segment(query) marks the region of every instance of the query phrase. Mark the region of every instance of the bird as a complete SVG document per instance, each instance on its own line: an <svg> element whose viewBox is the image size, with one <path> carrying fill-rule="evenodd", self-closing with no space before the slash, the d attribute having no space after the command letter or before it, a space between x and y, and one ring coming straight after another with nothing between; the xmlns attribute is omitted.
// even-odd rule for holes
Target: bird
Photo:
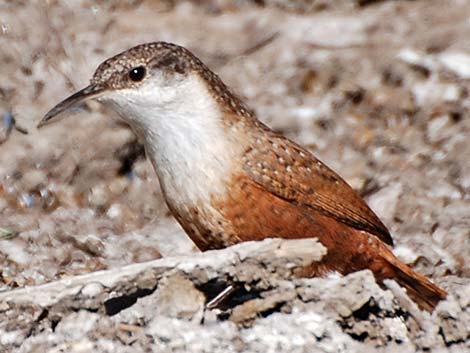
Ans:
<svg viewBox="0 0 470 353"><path fill-rule="evenodd" d="M398 259L390 249L394 242L388 229L353 188L336 173L305 148L271 129L260 121L255 114L223 81L189 50L176 44L165 42L153 42L135 46L106 60L97 67L89 85L56 105L39 121L38 128L60 119L63 113L90 100L96 100L113 110L135 133L144 144L146 155L155 170L168 208L190 238L201 251L225 248L241 242L262 240L266 238L283 238L287 239L316 238L326 247L327 253L322 260L300 270L298 275L304 277L325 276L332 272L344 275L369 268L380 285L387 279L395 279L422 310L432 311L447 295L445 291Z"/></svg>

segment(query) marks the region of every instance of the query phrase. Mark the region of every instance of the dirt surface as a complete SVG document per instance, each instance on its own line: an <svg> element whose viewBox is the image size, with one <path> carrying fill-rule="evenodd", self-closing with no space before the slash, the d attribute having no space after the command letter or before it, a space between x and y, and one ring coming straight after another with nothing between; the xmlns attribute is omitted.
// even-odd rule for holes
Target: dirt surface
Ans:
<svg viewBox="0 0 470 353"><path fill-rule="evenodd" d="M251 242L242 244L223 250L183 257L172 257L68 278L40 286L0 293L1 310L6 320L0 324L3 344L19 347L18 352L66 351L131 352L149 351L166 352L383 352L426 350L443 351L445 346L452 347L452 351L464 351L468 333L470 283L469 279L449 278L445 287L457 294L438 306L432 315L420 311L395 282L387 282L388 291L380 289L369 271L358 272L344 277L334 276L324 279L297 279L294 275L296 269L321 259L327 250L314 240L283 241L270 239L259 243ZM234 290L213 309L207 309L206 300L212 303L215 297L230 285Z"/></svg>
<svg viewBox="0 0 470 353"><path fill-rule="evenodd" d="M466 0L432 1L193 1L127 1L97 2L84 1L7 1L0 4L0 250L0 295L9 295L16 288L42 291L42 284L102 270L119 273L124 266L179 255L181 263L204 259L206 268L221 254L192 254L197 251L168 212L151 166L145 159L142 148L129 129L100 105L91 103L63 121L38 131L35 126L45 112L72 92L86 85L100 61L139 43L163 40L186 46L211 67L252 106L262 121L308 148L357 188L392 232L397 256L448 290L451 296L431 316L418 312L392 283L387 291L378 288L368 272L337 278L285 281L265 273L263 279L274 285L262 287L253 279L240 280L259 294L231 304L217 313L202 306L197 309L184 303L204 303L210 292L203 284L210 282L204 269L161 275L153 283L187 292L190 297L165 303L156 289L138 285L139 301L114 316L80 301L60 306L0 301L0 310L9 320L0 320L0 351L104 351L232 352L366 352L377 347L385 351L409 351L464 352L470 349L470 115L470 4ZM212 278L234 276L220 265ZM112 289L99 297L103 304L113 296ZM333 303L348 301L343 310Z"/></svg>

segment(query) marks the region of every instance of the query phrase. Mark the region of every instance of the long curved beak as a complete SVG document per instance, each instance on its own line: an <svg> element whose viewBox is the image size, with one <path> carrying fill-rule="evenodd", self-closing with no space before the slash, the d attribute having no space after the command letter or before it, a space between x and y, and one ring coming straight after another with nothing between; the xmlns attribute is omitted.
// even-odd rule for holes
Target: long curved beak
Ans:
<svg viewBox="0 0 470 353"><path fill-rule="evenodd" d="M95 84L92 84L77 92L59 103L48 112L39 123L36 128L40 128L55 121L57 121L60 119L53 119L62 113L83 103L86 101L99 97L105 90L103 87Z"/></svg>

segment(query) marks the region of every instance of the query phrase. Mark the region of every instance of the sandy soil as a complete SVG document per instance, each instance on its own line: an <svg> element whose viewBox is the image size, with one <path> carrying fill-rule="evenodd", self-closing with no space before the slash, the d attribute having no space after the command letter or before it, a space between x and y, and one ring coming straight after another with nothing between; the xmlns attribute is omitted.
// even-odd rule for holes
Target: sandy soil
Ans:
<svg viewBox="0 0 470 353"><path fill-rule="evenodd" d="M61 122L39 131L34 128L44 113L60 100L87 84L97 65L110 56L142 42L164 40L184 45L194 52L239 93L268 125L308 147L360 192L392 232L397 256L451 291L460 314L459 325L470 327L469 293L464 291L470 278L470 64L470 5L466 0L432 1L386 1L370 4L366 1L255 1L132 1L96 2L82 1L8 1L0 4L0 112L3 121L0 130L0 292L6 292L100 270L116 270L123 266L197 251L168 212L154 174L132 132L101 106L93 103ZM276 306L275 315L262 316L244 333L258 335L285 320L297 320ZM442 339L432 350L462 352L470 347L470 334L467 330L450 343ZM408 323L403 329L410 351L422 349ZM0 339L6 350L21 350L21 341ZM371 347L378 342L348 334L359 346ZM296 302L294 313L315 313L316 308ZM240 351L278 352L259 343ZM14 318L2 324L3 338L16 326ZM339 341L319 351L345 351ZM211 350L208 339L207 351L225 351L217 345ZM333 325L335 316L321 312ZM192 328L205 333L203 322ZM434 318L436 330L446 331ZM174 350L184 352L185 348L169 345ZM174 325L187 325L180 317ZM342 326L334 330L348 331Z"/></svg>

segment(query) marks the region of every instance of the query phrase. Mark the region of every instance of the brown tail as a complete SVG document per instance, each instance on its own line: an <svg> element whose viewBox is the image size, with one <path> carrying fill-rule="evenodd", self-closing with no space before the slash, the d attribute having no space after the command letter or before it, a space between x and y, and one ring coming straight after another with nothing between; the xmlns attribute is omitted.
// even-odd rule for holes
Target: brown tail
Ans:
<svg viewBox="0 0 470 353"><path fill-rule="evenodd" d="M381 251L382 258L391 266L391 275L377 276L379 280L390 278L394 279L402 286L406 289L408 294L412 300L416 302L420 308L430 312L434 310L438 302L446 298L447 294L448 293L434 284L424 276L414 271L407 265L401 262L384 246L385 251Z"/></svg>

